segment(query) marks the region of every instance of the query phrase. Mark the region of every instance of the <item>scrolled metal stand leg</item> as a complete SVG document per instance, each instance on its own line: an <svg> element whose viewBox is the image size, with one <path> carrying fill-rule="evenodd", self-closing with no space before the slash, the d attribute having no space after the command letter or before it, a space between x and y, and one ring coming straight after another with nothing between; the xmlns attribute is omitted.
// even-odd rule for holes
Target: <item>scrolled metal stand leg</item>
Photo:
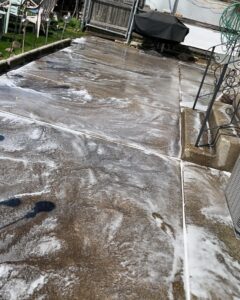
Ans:
<svg viewBox="0 0 240 300"><path fill-rule="evenodd" d="M222 71L221 75L217 84L215 88L213 96L210 103L209 104L203 123L198 136L197 140L195 144L195 147L199 147L198 146L206 126L207 122L209 119L211 111L217 95L224 79L225 75L227 70L228 64L225 64Z"/></svg>
<svg viewBox="0 0 240 300"><path fill-rule="evenodd" d="M207 66L206 66L205 70L200 86L196 97L194 102L193 109L194 111L196 106L196 105L198 101L200 95L204 82L207 75L208 70L212 60L213 55L215 50L215 45L212 49L210 56L208 60Z"/></svg>

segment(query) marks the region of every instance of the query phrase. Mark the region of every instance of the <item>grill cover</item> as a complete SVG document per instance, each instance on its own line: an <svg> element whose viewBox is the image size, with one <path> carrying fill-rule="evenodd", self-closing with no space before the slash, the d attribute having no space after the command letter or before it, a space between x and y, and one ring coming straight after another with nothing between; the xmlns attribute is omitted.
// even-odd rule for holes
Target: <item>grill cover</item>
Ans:
<svg viewBox="0 0 240 300"><path fill-rule="evenodd" d="M187 27L177 18L175 16L162 13L155 11L149 11L151 12L137 14L134 19L133 31L143 36L152 38L159 39L170 42L183 42L185 37L189 32L189 28Z"/></svg>

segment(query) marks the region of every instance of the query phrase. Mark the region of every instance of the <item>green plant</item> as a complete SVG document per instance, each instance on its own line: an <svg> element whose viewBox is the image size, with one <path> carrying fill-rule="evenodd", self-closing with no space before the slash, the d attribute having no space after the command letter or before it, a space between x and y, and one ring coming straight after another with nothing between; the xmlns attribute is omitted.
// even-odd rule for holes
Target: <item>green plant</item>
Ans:
<svg viewBox="0 0 240 300"><path fill-rule="evenodd" d="M79 20L76 18L71 18L71 19L68 25L70 26L68 27L76 28L80 28L80 20Z"/></svg>
<svg viewBox="0 0 240 300"><path fill-rule="evenodd" d="M16 34L12 32L5 35L0 39L0 60L5 59L12 55L20 54L22 50L21 47L23 34L21 33ZM25 52L45 45L46 38L43 32L38 39L32 31L32 26L27 27L25 43ZM61 39L62 28L57 28L56 25L51 23L49 30L48 43L56 42ZM82 36L82 32L77 31L73 28L68 25L64 33L64 38L76 38ZM18 48L12 49L14 40L16 41L21 45Z"/></svg>

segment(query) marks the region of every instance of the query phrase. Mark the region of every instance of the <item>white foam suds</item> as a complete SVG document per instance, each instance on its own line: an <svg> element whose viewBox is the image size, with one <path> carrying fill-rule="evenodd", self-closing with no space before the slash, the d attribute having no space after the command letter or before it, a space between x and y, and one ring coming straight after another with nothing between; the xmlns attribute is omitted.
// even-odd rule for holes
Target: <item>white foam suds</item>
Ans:
<svg viewBox="0 0 240 300"><path fill-rule="evenodd" d="M10 79L6 76L1 76L0 85L0 86L5 87L12 87L10 88L16 87L16 85L12 79Z"/></svg>
<svg viewBox="0 0 240 300"><path fill-rule="evenodd" d="M28 160L23 158L8 157L6 156L0 156L0 160L7 160L16 162L20 162L24 164L24 166L27 166L28 162Z"/></svg>
<svg viewBox="0 0 240 300"><path fill-rule="evenodd" d="M41 136L43 131L41 130L43 129L37 128L33 129L34 130L30 133L29 137L34 140L38 140Z"/></svg>
<svg viewBox="0 0 240 300"><path fill-rule="evenodd" d="M35 290L38 289L44 285L45 281L45 276L41 275L39 278L32 282L27 291L28 296L29 295L32 295Z"/></svg>
<svg viewBox="0 0 240 300"><path fill-rule="evenodd" d="M53 217L50 217L46 219L39 225L36 225L31 229L30 234L33 234L31 235L35 236L37 231L39 233L46 232L44 233L49 232L53 230L57 227L57 219Z"/></svg>
<svg viewBox="0 0 240 300"><path fill-rule="evenodd" d="M103 155L105 153L104 148L100 145L97 150L97 154L99 155Z"/></svg>
<svg viewBox="0 0 240 300"><path fill-rule="evenodd" d="M42 195L50 192L50 190L44 189L43 191L28 193L19 194L15 195L15 197L19 197L20 198L28 196L40 196Z"/></svg>
<svg viewBox="0 0 240 300"><path fill-rule="evenodd" d="M43 256L47 255L52 254L58 251L62 248L62 244L60 240L58 240L54 235L53 237L47 236L42 236L37 242L37 243L34 248L33 247L29 253L30 256Z"/></svg>
<svg viewBox="0 0 240 300"><path fill-rule="evenodd" d="M1 294L1 299L13 300L24 299L29 299L34 293L35 292L41 289L46 282L46 276L42 275L40 275L31 280L30 279L26 280L24 278L21 274L21 269L20 268L16 268L10 265L6 264L1 264L0 267Z"/></svg>
<svg viewBox="0 0 240 300"><path fill-rule="evenodd" d="M232 226L232 220L228 210L227 211L227 206L224 210L222 207L216 207L214 204L213 206L207 207L205 207L201 209L201 213L208 219L213 221L217 223L222 223L228 226Z"/></svg>
<svg viewBox="0 0 240 300"><path fill-rule="evenodd" d="M0 267L0 275L1 279L3 277L7 277L9 273L12 269L12 267L8 265L4 264L1 264Z"/></svg>
<svg viewBox="0 0 240 300"><path fill-rule="evenodd" d="M73 40L73 43L78 44L85 44L86 42L86 38L82 37L81 38L77 38Z"/></svg>
<svg viewBox="0 0 240 300"><path fill-rule="evenodd" d="M89 176L89 184L92 185L96 185L97 184L97 180L93 170L91 169L88 170Z"/></svg>
<svg viewBox="0 0 240 300"><path fill-rule="evenodd" d="M109 225L108 223L108 242L112 241L117 232L121 227L123 219L123 214L121 213L115 213L115 214L110 223Z"/></svg>
<svg viewBox="0 0 240 300"><path fill-rule="evenodd" d="M72 47L69 47L65 48L59 51L69 53L73 53Z"/></svg>
<svg viewBox="0 0 240 300"><path fill-rule="evenodd" d="M192 101L180 101L180 105L183 109L184 107L188 108L193 108L193 106L194 102ZM202 111L206 111L206 110L208 106L206 102L206 105L202 104L198 101L197 106L196 104L196 109Z"/></svg>
<svg viewBox="0 0 240 300"><path fill-rule="evenodd" d="M192 225L188 225L187 230L188 243L189 261L189 269L191 293L199 299L211 299L211 292L214 291L216 299L229 299L229 295L240 295L240 289L238 277L240 270L240 266L238 262L233 260L228 254L223 243L215 236L203 228Z"/></svg>
<svg viewBox="0 0 240 300"><path fill-rule="evenodd" d="M86 89L82 89L84 90L69 90L69 93L74 94L72 95L77 96L81 99L87 102L88 102L92 101L93 97L90 95Z"/></svg>
<svg viewBox="0 0 240 300"><path fill-rule="evenodd" d="M9 87L14 89L20 92L23 92L28 94L28 97L30 97L30 95L35 97L36 95L39 96L49 99L52 99L52 97L49 93L45 93L37 90L25 87L17 86L14 81L13 79L9 79L6 74L6 76L2 76L0 82L0 86L3 87ZM23 70L19 72L21 73L24 72Z"/></svg>

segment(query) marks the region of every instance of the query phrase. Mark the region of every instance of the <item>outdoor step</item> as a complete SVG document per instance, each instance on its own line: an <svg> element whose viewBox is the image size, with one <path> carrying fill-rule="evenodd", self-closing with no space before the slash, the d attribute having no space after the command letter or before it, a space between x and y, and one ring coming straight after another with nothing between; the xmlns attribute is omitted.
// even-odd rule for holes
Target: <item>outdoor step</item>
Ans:
<svg viewBox="0 0 240 300"><path fill-rule="evenodd" d="M240 145L239 128L237 132L236 127L232 126L227 128L221 128L217 134L216 145L216 161L218 168L227 170L231 172L237 160L240 153ZM231 105L220 102L215 102L212 112L211 117L211 127L216 128L222 125L227 125L231 123L231 116L229 113L234 109ZM216 129L212 130L212 135L216 135L217 131Z"/></svg>
<svg viewBox="0 0 240 300"><path fill-rule="evenodd" d="M188 108L183 108L181 115L182 137L182 158L185 160L196 163L196 164L208 166L212 167L212 163L216 155L214 149L207 147L195 147L195 145L201 126L204 115L204 113L200 111L195 110ZM208 143L208 136L205 135L199 143L204 144Z"/></svg>
<svg viewBox="0 0 240 300"><path fill-rule="evenodd" d="M193 110L185 107L182 112L181 127L182 125L182 159L198 164L226 171L232 171L234 165L240 153L240 139L238 136L236 129L232 128L224 129L220 129L217 133L217 127L224 124L229 124L230 118L226 111L232 108L230 105L219 102L216 102L213 107L209 122L209 127L212 128L211 132L205 134L200 142L200 145L207 144L210 139L210 133L213 138L218 133L213 147L194 147L199 133L204 116L204 112Z"/></svg>

